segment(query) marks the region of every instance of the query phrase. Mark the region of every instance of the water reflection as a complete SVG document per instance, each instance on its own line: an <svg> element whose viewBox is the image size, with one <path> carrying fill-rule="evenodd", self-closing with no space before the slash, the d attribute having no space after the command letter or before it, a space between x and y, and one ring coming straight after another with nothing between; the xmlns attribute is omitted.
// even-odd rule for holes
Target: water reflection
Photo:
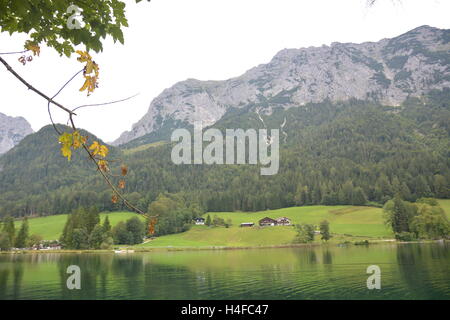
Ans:
<svg viewBox="0 0 450 320"><path fill-rule="evenodd" d="M425 299L450 299L448 268L450 264L449 244L419 245L409 245L337 248L333 246L277 249L177 252L120 255L116 254L30 254L0 255L0 299L400 299L404 298ZM365 284L367 278L366 267L372 264L380 264L382 271L382 290L368 291ZM81 270L81 290L69 290L66 285L69 265L78 265Z"/></svg>

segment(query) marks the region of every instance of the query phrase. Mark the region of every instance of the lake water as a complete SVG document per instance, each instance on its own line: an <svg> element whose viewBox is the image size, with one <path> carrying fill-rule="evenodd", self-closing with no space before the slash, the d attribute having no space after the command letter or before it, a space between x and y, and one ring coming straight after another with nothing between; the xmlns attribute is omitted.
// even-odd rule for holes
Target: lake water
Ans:
<svg viewBox="0 0 450 320"><path fill-rule="evenodd" d="M34 254L0 254L0 299L450 299L450 245L446 243L428 244L395 244L339 247L331 246L273 249L220 250L117 254L60 254L56 253ZM366 271L369 265L378 265L381 270L381 289L367 290L366 280L370 276ZM66 283L69 276L67 269L69 265L78 265L81 271L81 290L68 290Z"/></svg>

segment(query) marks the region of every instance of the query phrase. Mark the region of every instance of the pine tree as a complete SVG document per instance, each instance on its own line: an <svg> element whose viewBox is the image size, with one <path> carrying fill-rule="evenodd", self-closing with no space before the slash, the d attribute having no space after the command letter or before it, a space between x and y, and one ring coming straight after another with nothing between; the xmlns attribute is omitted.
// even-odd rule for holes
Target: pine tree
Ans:
<svg viewBox="0 0 450 320"><path fill-rule="evenodd" d="M365 205L367 201L366 195L361 187L357 187L354 189L352 203L354 205Z"/></svg>
<svg viewBox="0 0 450 320"><path fill-rule="evenodd" d="M10 250L12 246L10 241L10 237L9 237L8 233L2 231L1 233L0 231L0 250Z"/></svg>
<svg viewBox="0 0 450 320"><path fill-rule="evenodd" d="M15 240L15 246L18 248L25 248L27 245L29 237L29 230L28 219L25 217L23 221L20 229Z"/></svg>
<svg viewBox="0 0 450 320"><path fill-rule="evenodd" d="M94 228L89 237L89 248L96 249L100 249L102 242L106 239L103 225L97 224Z"/></svg>
<svg viewBox="0 0 450 320"><path fill-rule="evenodd" d="M100 223L100 218L99 211L97 207L90 207L85 211L84 220L82 224L82 225L86 227L88 234L92 232L96 225Z"/></svg>
<svg viewBox="0 0 450 320"><path fill-rule="evenodd" d="M210 215L208 215L205 223L207 226L211 226L211 219Z"/></svg>
<svg viewBox="0 0 450 320"><path fill-rule="evenodd" d="M326 220L325 220L320 223L320 227L321 239L327 241L331 238L331 236L329 226L329 222Z"/></svg>
<svg viewBox="0 0 450 320"><path fill-rule="evenodd" d="M12 246L15 242L15 228L14 219L10 216L8 216L4 218L3 225L3 231L8 235L9 239L9 242Z"/></svg>
<svg viewBox="0 0 450 320"><path fill-rule="evenodd" d="M61 236L60 241L63 247L68 248L72 248L73 246L73 232L75 228L76 213L71 213L68 217Z"/></svg>
<svg viewBox="0 0 450 320"><path fill-rule="evenodd" d="M110 223L109 218L107 215L103 224L103 229L104 233L110 235L111 231L112 228Z"/></svg>

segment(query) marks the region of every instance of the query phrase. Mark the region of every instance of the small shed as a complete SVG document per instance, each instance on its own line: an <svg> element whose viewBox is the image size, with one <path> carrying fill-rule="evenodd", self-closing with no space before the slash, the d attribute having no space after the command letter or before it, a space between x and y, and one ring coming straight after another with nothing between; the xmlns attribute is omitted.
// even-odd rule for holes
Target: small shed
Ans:
<svg viewBox="0 0 450 320"><path fill-rule="evenodd" d="M277 225L277 221L271 218L267 217L264 218L260 220L259 221L259 225L262 226L273 226Z"/></svg>
<svg viewBox="0 0 450 320"><path fill-rule="evenodd" d="M242 223L241 222L240 227L253 227L254 225L254 223L252 222L248 222L244 223Z"/></svg>

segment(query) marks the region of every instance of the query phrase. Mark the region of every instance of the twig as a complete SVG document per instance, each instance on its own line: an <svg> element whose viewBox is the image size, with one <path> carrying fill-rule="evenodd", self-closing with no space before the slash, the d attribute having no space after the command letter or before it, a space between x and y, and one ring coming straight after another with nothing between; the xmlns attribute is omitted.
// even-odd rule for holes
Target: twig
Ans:
<svg viewBox="0 0 450 320"><path fill-rule="evenodd" d="M138 93L134 95L126 98L109 102L103 103L92 104L84 105L79 106L71 110L74 111L81 108L93 106L100 106L105 105L112 104L125 101L133 98L140 94Z"/></svg>
<svg viewBox="0 0 450 320"><path fill-rule="evenodd" d="M81 71L77 72L55 95L51 98L35 88L14 71L10 65L2 58L0 56L0 61L5 65L6 69L14 75L18 79L30 89L48 101L48 108L50 115L50 102L57 106L61 109L68 113L69 117L69 121L73 130L77 132L77 128L73 120L73 116L77 114L58 103L53 100L75 76L79 74ZM158 216L150 216L146 214L141 210L130 203L128 201L119 191L112 183L106 175L101 169L93 154L89 150L88 146L84 143L82 143L83 149L88 153L89 157L94 163L106 182L113 191L123 202L126 206L138 213L143 215L148 218L153 218ZM105 103L108 104L127 100L133 98L131 97L121 100ZM84 107L85 106L81 106L77 108Z"/></svg>
<svg viewBox="0 0 450 320"><path fill-rule="evenodd" d="M51 99L53 99L69 84L77 75L83 71L85 70L83 69L82 69L79 71L68 80L59 90ZM52 115L50 109L50 101L49 101L47 106L49 117L54 128L56 132L60 135L61 135L61 133L57 128L53 120Z"/></svg>
<svg viewBox="0 0 450 320"><path fill-rule="evenodd" d="M0 53L0 55L4 55L15 54L20 54L25 53L31 50L28 49L26 50L14 52L6 52Z"/></svg>

